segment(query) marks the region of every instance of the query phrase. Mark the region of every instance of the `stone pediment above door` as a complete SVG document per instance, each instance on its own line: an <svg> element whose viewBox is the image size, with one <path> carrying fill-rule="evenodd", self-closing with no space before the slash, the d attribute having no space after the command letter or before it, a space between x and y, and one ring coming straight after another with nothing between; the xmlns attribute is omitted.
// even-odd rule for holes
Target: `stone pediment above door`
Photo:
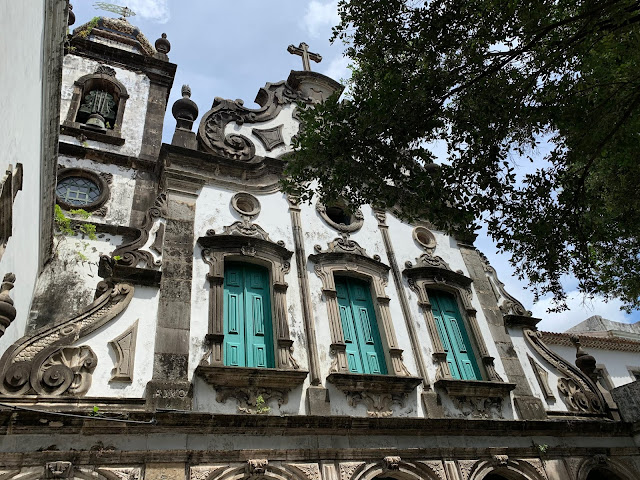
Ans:
<svg viewBox="0 0 640 480"><path fill-rule="evenodd" d="M210 110L202 117L198 130L198 149L226 159L252 163L261 162L264 157L276 158L291 151L291 140L298 133L300 122L297 116L298 103L311 104L326 100L333 92L343 89L339 83L319 73L318 72L292 72L287 80L274 83L267 82L265 86L259 90L255 100L260 108L247 108L241 99L232 100L216 97Z"/></svg>

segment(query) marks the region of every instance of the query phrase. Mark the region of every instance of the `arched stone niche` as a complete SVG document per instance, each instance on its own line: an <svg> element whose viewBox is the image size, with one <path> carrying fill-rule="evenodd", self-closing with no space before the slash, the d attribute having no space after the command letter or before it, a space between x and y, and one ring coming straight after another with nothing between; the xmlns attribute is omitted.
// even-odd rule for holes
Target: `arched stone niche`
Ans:
<svg viewBox="0 0 640 480"><path fill-rule="evenodd" d="M391 403L403 405L408 395L422 381L421 377L412 377L403 362L402 356L403 350L399 348L389 308L390 299L386 293L386 289L390 267L382 263L379 256L369 257L365 250L354 241L345 236L330 242L325 251L319 245L315 246L315 253L308 257L315 265L314 269L322 284L322 290L326 303L331 336L330 352L333 358L327 379L346 394L350 405L354 406L361 402L366 404L370 416L391 416ZM336 274L358 278L368 282L371 289L371 295L382 342L389 375L375 375L351 373L348 366L343 328L340 316L335 281Z"/></svg>
<svg viewBox="0 0 640 480"><path fill-rule="evenodd" d="M90 138L109 143L120 145L124 144L124 139L120 137L126 102L129 97L126 87L115 77L116 73L114 69L105 65L100 65L97 69L95 73L82 76L74 82L72 97L66 119L63 122L63 133L74 135L83 134ZM77 121L78 112L85 96L94 89L101 89L111 94L117 104L116 116L113 127L103 132L94 132L90 130L81 129L82 124Z"/></svg>
<svg viewBox="0 0 640 480"><path fill-rule="evenodd" d="M404 461L398 456L389 456L383 458L381 462L370 463L360 462L340 463L340 470L341 478L347 478L350 480L372 480L376 479L413 480L446 480L445 468L442 461L438 460L411 463Z"/></svg>
<svg viewBox="0 0 640 480"><path fill-rule="evenodd" d="M460 469L467 480L546 480L548 478L543 465L539 458L513 459L506 455L493 455L489 460L462 460L458 461Z"/></svg>
<svg viewBox="0 0 640 480"><path fill-rule="evenodd" d="M428 252L418 258L415 265L411 262L406 262L403 274L407 279L410 287L418 297L418 303L423 313L432 345L434 361L436 365L436 379L435 386L444 389L460 408L475 417L488 417L491 410L501 411L503 399L509 397L509 392L515 388L515 384L505 382L496 371L493 358L489 353L476 318L476 311L472 304L472 280L460 271L454 272L443 259ZM438 331L427 290L440 290L451 294L456 298L464 323L468 328L469 336L484 377L483 381L454 379L446 359L447 355ZM477 406L482 404L486 409Z"/></svg>
<svg viewBox="0 0 640 480"><path fill-rule="evenodd" d="M576 480L632 480L637 478L637 473L630 468L625 466L621 462L613 460L605 454L597 454L583 460L578 469Z"/></svg>
<svg viewBox="0 0 640 480"><path fill-rule="evenodd" d="M265 231L257 225L245 220L224 228L223 233L217 235L211 230L197 241L202 247L202 259L210 267L207 276L209 283L209 319L208 332L205 338L207 350L195 372L216 388L217 400L224 403L228 397L236 397L243 412L251 413L257 397L262 396L267 402L269 398L276 398L280 405L287 402L287 393L296 386L303 382L308 372L300 369L293 356L293 341L290 336L287 314L286 294L288 286L284 278L290 269L290 259L293 253L284 247L284 242L272 242ZM271 303L275 345L276 369L225 366L223 357L224 327L224 276L225 262L232 260L260 265L268 269L271 288Z"/></svg>

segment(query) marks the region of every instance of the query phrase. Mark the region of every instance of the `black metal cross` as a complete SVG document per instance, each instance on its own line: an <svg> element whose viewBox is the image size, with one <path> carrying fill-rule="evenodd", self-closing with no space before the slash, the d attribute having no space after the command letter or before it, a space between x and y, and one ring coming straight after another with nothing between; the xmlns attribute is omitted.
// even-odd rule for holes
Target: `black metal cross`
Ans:
<svg viewBox="0 0 640 480"><path fill-rule="evenodd" d="M322 58L319 54L309 52L307 43L301 42L297 48L293 44L288 46L287 51L292 54L302 56L303 70L306 71L311 71L310 64L310 59L317 63L321 62Z"/></svg>

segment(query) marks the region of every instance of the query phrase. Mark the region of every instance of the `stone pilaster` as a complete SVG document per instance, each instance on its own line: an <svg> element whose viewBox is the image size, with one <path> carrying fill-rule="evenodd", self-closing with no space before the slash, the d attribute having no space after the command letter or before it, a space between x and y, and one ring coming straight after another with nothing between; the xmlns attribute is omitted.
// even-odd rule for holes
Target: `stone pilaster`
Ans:
<svg viewBox="0 0 640 480"><path fill-rule="evenodd" d="M163 274L161 282L152 379L147 386L147 403L150 408L171 408L187 410L191 408L192 393L191 384L187 376L190 338L191 300L194 236L195 204L201 185L184 179L175 179L167 172L166 184L167 202L167 214L163 256Z"/></svg>
<svg viewBox="0 0 640 480"><path fill-rule="evenodd" d="M473 246L459 243L460 250L472 280L475 292L479 300L493 339L497 348L507 376L506 382L516 383L516 387L513 392L515 406L521 419L528 420L546 419L546 410L540 399L534 396L521 364L518 358L507 330L490 283L485 273L482 260L477 250Z"/></svg>

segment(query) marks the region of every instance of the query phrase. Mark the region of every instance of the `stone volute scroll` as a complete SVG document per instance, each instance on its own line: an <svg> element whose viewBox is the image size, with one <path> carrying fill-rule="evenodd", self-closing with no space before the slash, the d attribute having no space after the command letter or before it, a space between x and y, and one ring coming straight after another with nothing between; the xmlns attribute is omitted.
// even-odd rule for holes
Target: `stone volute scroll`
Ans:
<svg viewBox="0 0 640 480"><path fill-rule="evenodd" d="M0 337L3 336L6 330L15 319L17 314L14 303L9 294L9 290L13 289L16 277L13 273L7 273L4 277L3 281L0 287Z"/></svg>
<svg viewBox="0 0 640 480"><path fill-rule="evenodd" d="M217 390L217 401L224 403L229 398L236 398L240 413L251 413L256 410L258 396L267 402L272 398L280 405L287 403L287 393L305 380L308 372L301 369L293 356L293 340L290 335L287 313L286 293L288 288L285 278L290 269L290 259L294 253L287 249L282 241L273 242L265 230L250 220L259 213L259 203L252 203L251 199L256 197L237 194L232 203L233 208L243 212L243 220L224 227L220 235L212 230L207 231L205 236L198 238L203 261L210 267L207 276L209 283L209 321L208 332L205 338L206 351L195 373L203 378ZM275 368L261 368L225 366L224 351L224 274L226 261L238 261L267 267L271 289L271 304L275 344Z"/></svg>
<svg viewBox="0 0 640 480"><path fill-rule="evenodd" d="M435 386L441 388L461 406L468 405L469 416L484 417L488 405L492 405L491 410L499 414L503 399L509 396L509 392L515 388L515 384L505 382L495 369L494 358L489 353L476 318L476 311L472 304L473 293L472 288L472 280L460 271L453 271L445 260L433 254L434 244L426 236L423 240L426 252L413 262L406 262L403 274L407 279L411 289L418 297L418 303L423 313L432 344L433 358L436 365L436 379ZM428 289L444 291L454 295L461 307L460 311L464 316L470 329L470 335L475 342L479 357L485 370L486 380L459 380L454 378L450 370L445 349L440 336L429 298Z"/></svg>
<svg viewBox="0 0 640 480"><path fill-rule="evenodd" d="M524 337L531 348L543 359L560 373L557 386L563 401L571 412L585 413L608 416L606 400L594 380L590 378L589 374L577 367L567 363L565 359L557 354L544 343L541 334L535 326L524 325L523 329ZM578 345L578 354L576 363L581 363L580 359L585 355ZM588 373L590 367L582 365ZM592 363L587 358L584 363ZM595 358L592 364L595 368Z"/></svg>
<svg viewBox="0 0 640 480"><path fill-rule="evenodd" d="M136 236L132 241L126 242L114 250L110 256L103 255L100 259L99 270L99 275L114 282L125 280L135 284L154 286L159 286L161 277L162 258L166 223L167 198L165 193L160 193L153 206L147 210L142 226L137 229Z"/></svg>
<svg viewBox="0 0 640 480"><path fill-rule="evenodd" d="M383 263L378 255L369 256L363 247L345 235L329 243L326 251L319 245L315 245L315 253L308 257L315 265L314 269L317 276L321 279L326 303L331 333L330 353L333 357L327 380L346 394L349 405L355 406L360 403L366 404L368 415L379 417L392 415L391 404L397 404L403 406L408 396L423 379L412 376L404 364L402 356L403 350L399 348L389 308L390 299L386 293L386 289L390 267ZM386 360L390 368L390 375L378 375L350 373L346 352L346 345L335 286L335 274L358 277L370 283L375 312L379 327Z"/></svg>
<svg viewBox="0 0 640 480"><path fill-rule="evenodd" d="M131 284L122 283L111 285L101 282L98 295L95 301L71 319L61 321L41 328L17 340L4 354L0 360L0 393L4 395L20 395L31 394L57 396L82 396L87 392L91 384L91 377L97 363L97 357L89 346L74 346L79 340L112 320L127 307L133 296L134 288Z"/></svg>

